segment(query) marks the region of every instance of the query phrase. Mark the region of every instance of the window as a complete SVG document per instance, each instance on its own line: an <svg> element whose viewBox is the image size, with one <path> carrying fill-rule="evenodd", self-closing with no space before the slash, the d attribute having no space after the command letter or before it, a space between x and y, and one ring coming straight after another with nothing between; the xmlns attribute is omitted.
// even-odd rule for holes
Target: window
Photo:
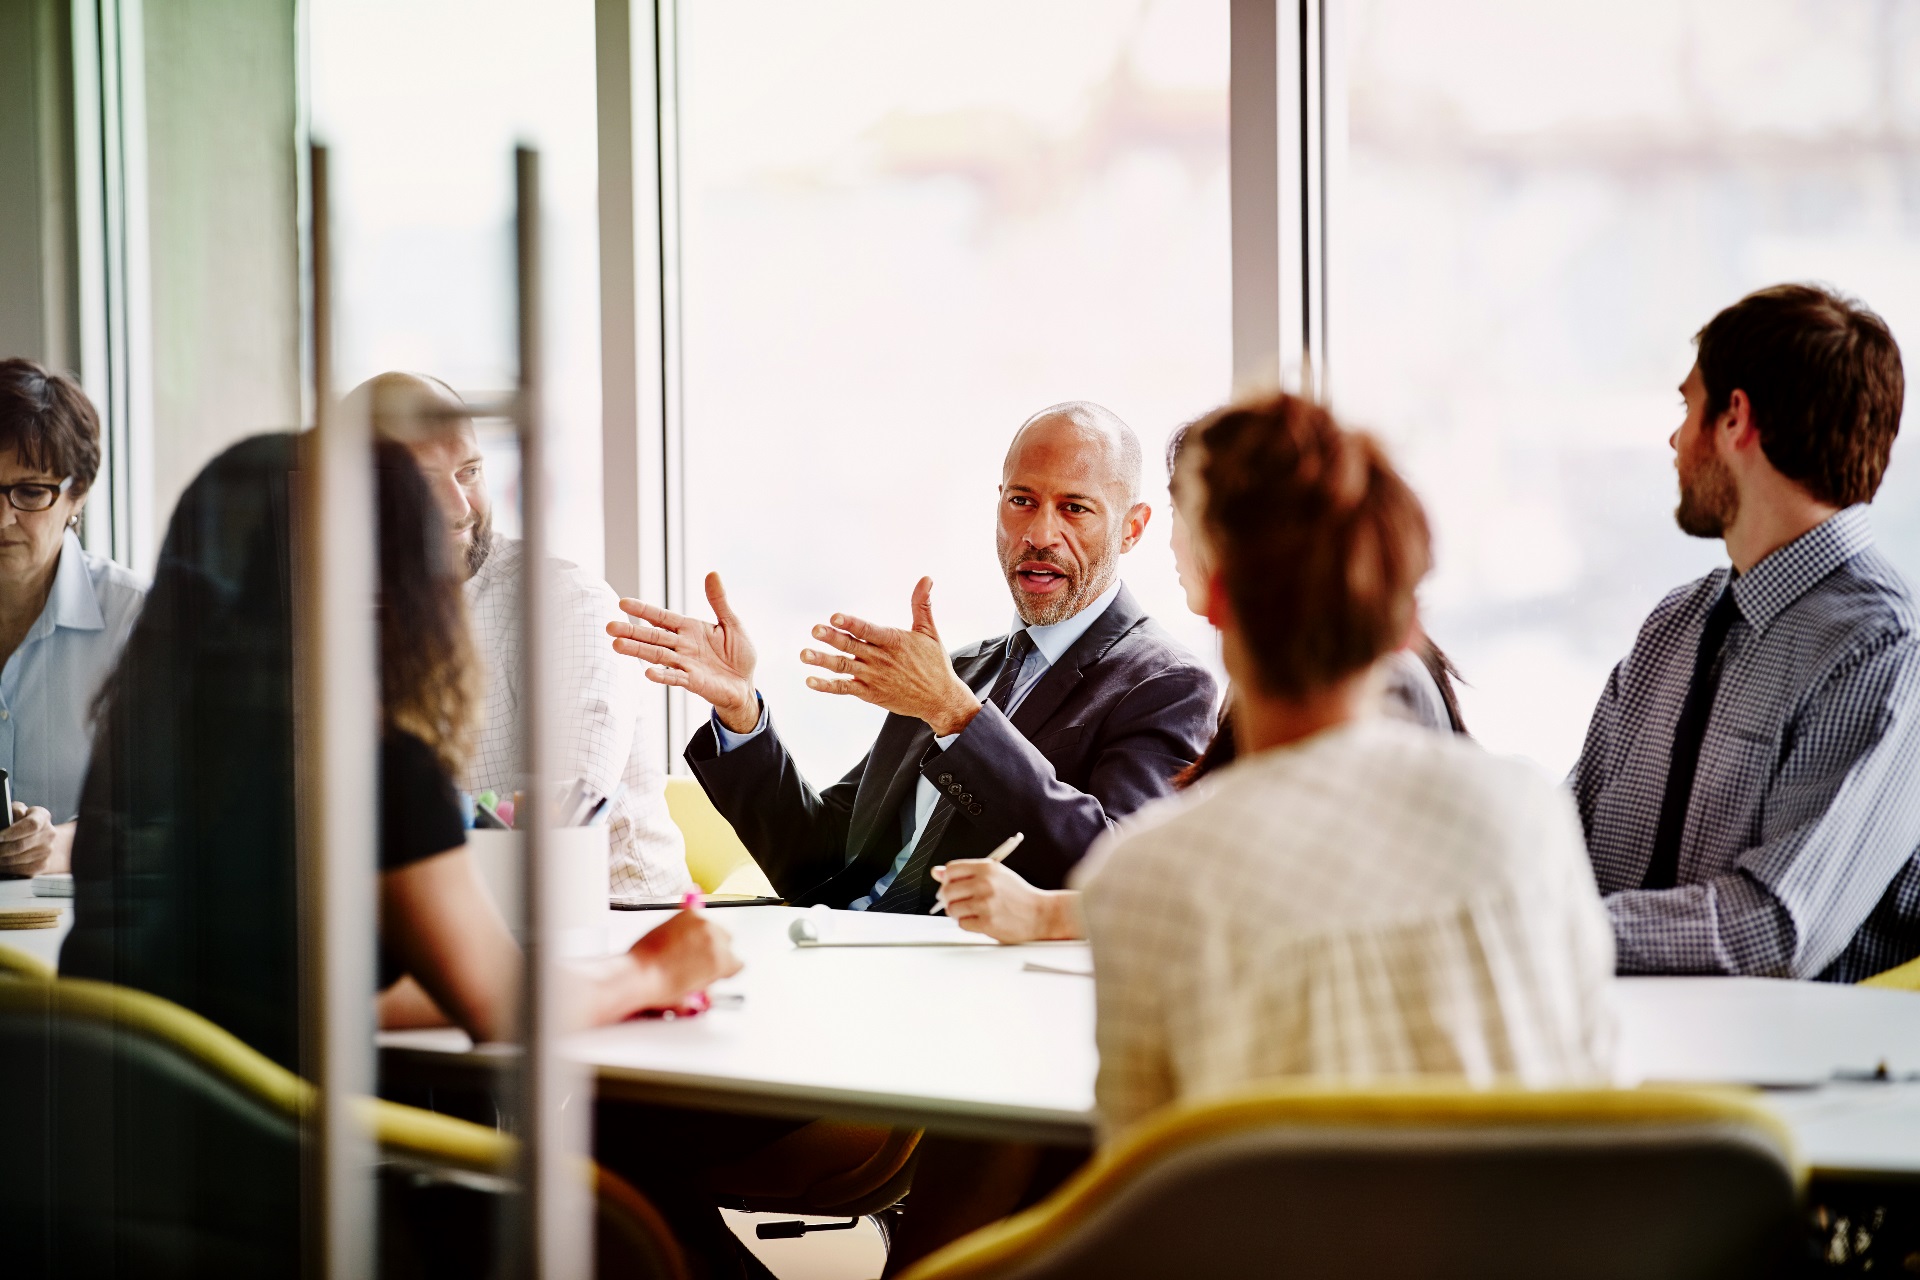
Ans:
<svg viewBox="0 0 1920 1280"><path fill-rule="evenodd" d="M1725 560L1719 544L1686 539L1671 520L1676 491L1667 439L1683 416L1676 387L1691 366L1693 332L1750 289L1785 280L1825 280L1878 309L1911 352L1920 338L1920 9L1903 5L1638 1L1544 6L1477 0L1435 7L1412 0L1357 0L1347 8L1350 145L1344 200L1333 213L1341 267L1332 304L1337 409L1391 437L1436 521L1439 567L1424 596L1425 623L1465 672L1468 723L1493 749L1523 753L1558 772L1572 765L1602 683L1662 594ZM1908 430L1873 513L1884 547L1920 582L1920 456Z"/></svg>
<svg viewBox="0 0 1920 1280"><path fill-rule="evenodd" d="M463 392L496 395L517 384L513 258L513 148L524 142L541 150L549 461L557 494L549 536L555 553L597 573L601 564L600 392L593 9L590 4L542 6L536 22L516 0L319 0L309 7L309 52L314 137L330 145L333 172L339 393L386 369L431 373ZM519 534L517 450L509 429L482 424L499 530Z"/></svg>
<svg viewBox="0 0 1920 1280"><path fill-rule="evenodd" d="M861 758L881 718L873 708L806 690L799 656L813 626L837 610L905 626L913 583L931 573L936 617L949 648L1006 631L1012 607L993 552L994 495L1004 448L1022 419L1056 401L1091 398L1115 411L1138 431L1149 459L1145 486L1156 510L1143 545L1123 561L1124 577L1143 605L1201 655L1213 652L1209 628L1184 610L1167 547L1164 471L1153 461L1171 430L1224 398L1231 372L1227 159L1227 6L1223 0L1086 0L1071 4L786 4L765 0L720 0L679 9L688 603L697 612L703 572L718 569L761 654L759 680L787 743L822 785Z"/></svg>

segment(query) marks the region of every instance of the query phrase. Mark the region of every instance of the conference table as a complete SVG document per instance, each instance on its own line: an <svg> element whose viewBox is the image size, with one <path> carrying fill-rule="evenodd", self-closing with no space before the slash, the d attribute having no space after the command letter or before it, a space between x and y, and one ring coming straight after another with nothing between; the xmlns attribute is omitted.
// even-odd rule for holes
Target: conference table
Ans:
<svg viewBox="0 0 1920 1280"><path fill-rule="evenodd" d="M1093 1136L1094 1007L1090 949L1074 942L1000 946L964 934L943 918L913 919L777 907L742 907L713 913L733 934L744 970L714 987L716 1007L694 1018L637 1020L568 1037L566 1053L594 1076L600 1095L744 1113L865 1120L975 1136L1084 1146ZM1794 1134L1803 1158L1818 1176L1920 1178L1920 993L1761 979L1627 978L1616 985L1621 1083L1709 1083L1757 1086ZM457 1030L382 1033L383 1072L428 1080L495 1071L513 1058L511 1047L474 1046ZM664 911L610 914L607 942L622 947L666 917ZM790 935L797 920L826 940L877 945L799 946Z"/></svg>
<svg viewBox="0 0 1920 1280"><path fill-rule="evenodd" d="M72 924L74 903L70 897L44 897L35 895L29 879L0 879L0 908L57 908L60 914L57 924L52 928L0 929L0 945L9 947L38 959L51 966L57 967L59 949Z"/></svg>

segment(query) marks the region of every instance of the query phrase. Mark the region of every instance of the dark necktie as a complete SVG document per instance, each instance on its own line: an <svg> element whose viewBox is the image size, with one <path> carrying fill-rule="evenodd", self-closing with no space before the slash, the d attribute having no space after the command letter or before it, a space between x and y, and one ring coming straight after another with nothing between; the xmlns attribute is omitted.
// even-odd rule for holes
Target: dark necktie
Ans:
<svg viewBox="0 0 1920 1280"><path fill-rule="evenodd" d="M1693 675L1675 730L1666 784L1651 859L1641 887L1645 889L1669 889L1676 885L1680 847L1704 733L1718 687L1721 650L1738 611L1730 584L1711 609L1703 629Z"/></svg>
<svg viewBox="0 0 1920 1280"><path fill-rule="evenodd" d="M870 906L871 911L923 913L930 907L933 894L932 882L928 873L933 855L958 806L953 795L942 794L908 860L882 897ZM986 701L1005 712L1026 660L1035 647L1028 632L1024 628L1012 636L1006 657ZM913 792L906 801L910 805L918 803Z"/></svg>

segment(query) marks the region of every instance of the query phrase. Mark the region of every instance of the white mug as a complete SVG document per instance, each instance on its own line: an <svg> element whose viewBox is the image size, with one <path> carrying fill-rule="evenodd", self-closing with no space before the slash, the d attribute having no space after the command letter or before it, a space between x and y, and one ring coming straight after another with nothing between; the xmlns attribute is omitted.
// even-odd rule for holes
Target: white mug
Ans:
<svg viewBox="0 0 1920 1280"><path fill-rule="evenodd" d="M544 845L551 863L551 885L557 899L560 952L570 956L603 954L607 947L610 889L608 830L605 824L585 827L555 828L545 833ZM524 944L524 869L525 832L475 828L467 832L467 847L486 886L517 939Z"/></svg>

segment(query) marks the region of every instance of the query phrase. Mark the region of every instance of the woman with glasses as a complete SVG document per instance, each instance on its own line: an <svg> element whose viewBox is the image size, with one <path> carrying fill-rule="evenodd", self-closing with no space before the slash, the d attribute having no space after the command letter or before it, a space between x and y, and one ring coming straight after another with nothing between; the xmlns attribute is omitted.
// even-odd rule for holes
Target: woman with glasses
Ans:
<svg viewBox="0 0 1920 1280"><path fill-rule="evenodd" d="M76 531L101 458L98 414L76 382L24 358L0 359L0 664L0 770L5 768L13 802L0 831L0 877L67 871L78 803L92 742L91 703L118 656L142 604L144 589L130 572L82 547Z"/></svg>

